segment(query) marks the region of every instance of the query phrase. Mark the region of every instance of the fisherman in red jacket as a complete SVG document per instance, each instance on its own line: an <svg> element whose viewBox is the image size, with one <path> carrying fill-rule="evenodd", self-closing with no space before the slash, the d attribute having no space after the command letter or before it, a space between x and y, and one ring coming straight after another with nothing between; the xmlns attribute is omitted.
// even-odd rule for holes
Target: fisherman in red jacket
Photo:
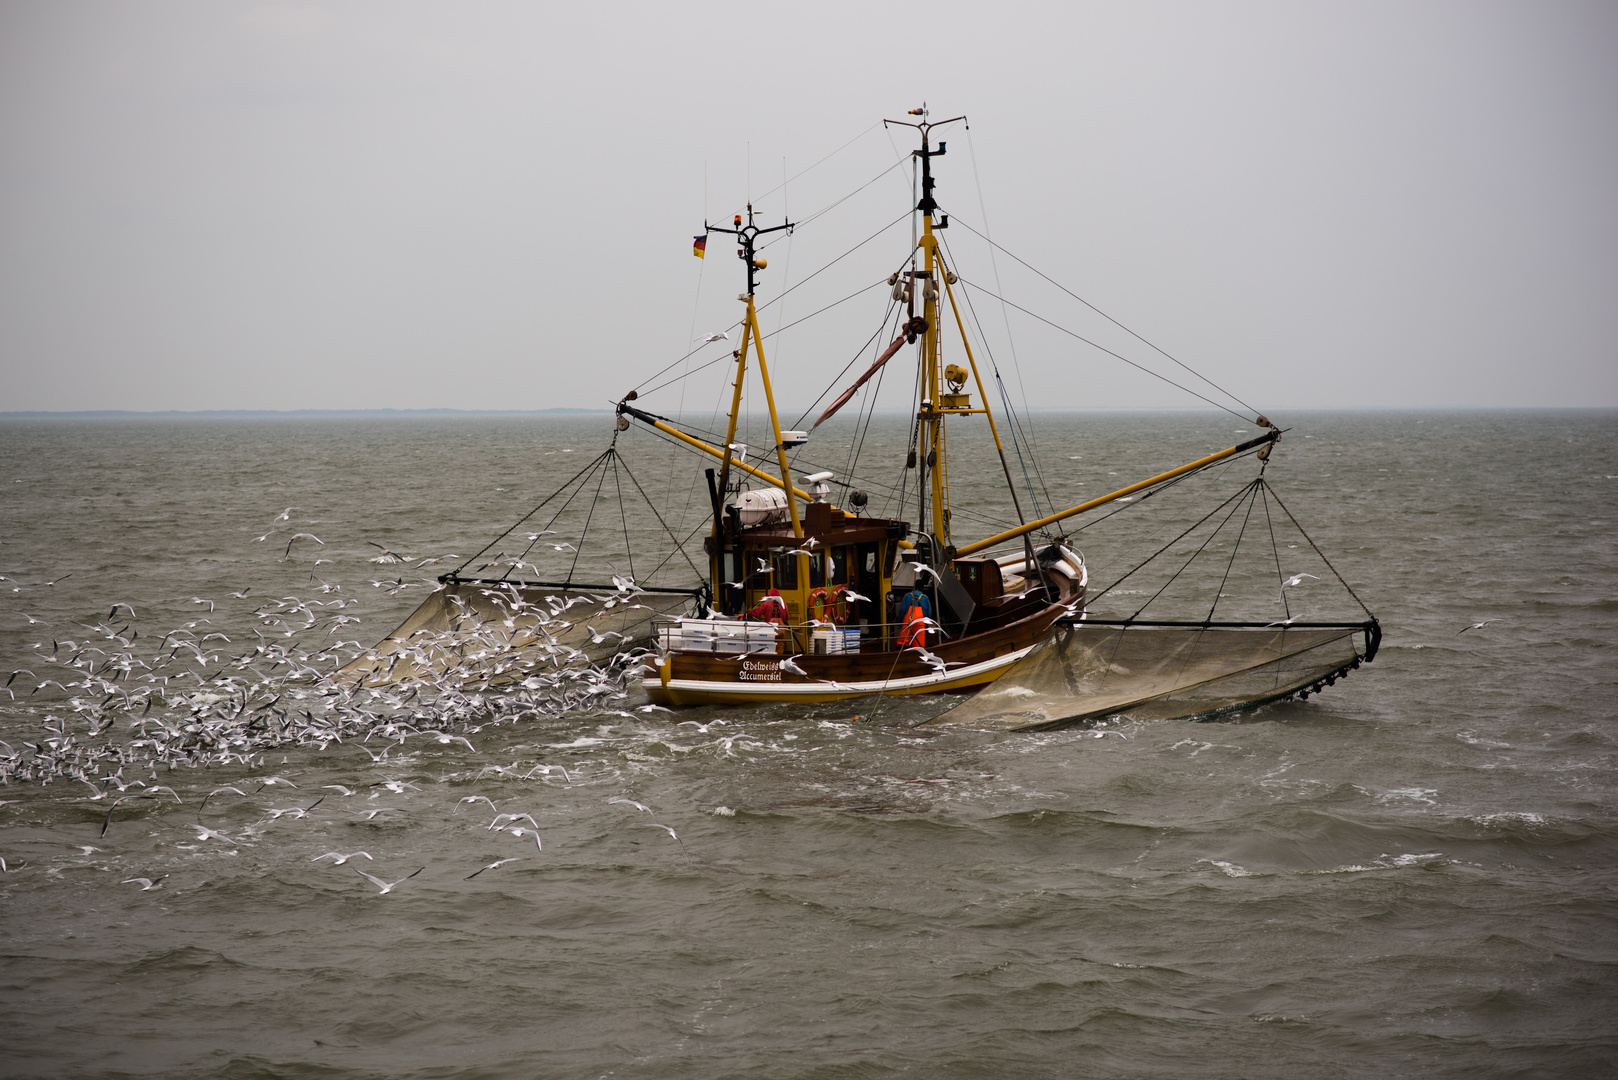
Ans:
<svg viewBox="0 0 1618 1080"><path fill-rule="evenodd" d="M772 587L756 606L745 613L746 618L761 620L783 625L787 622L787 606L778 589Z"/></svg>

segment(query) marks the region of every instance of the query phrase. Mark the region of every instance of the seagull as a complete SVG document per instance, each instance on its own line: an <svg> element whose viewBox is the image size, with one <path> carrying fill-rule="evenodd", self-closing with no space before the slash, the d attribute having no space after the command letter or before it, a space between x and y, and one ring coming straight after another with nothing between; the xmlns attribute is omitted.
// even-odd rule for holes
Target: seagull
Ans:
<svg viewBox="0 0 1618 1080"><path fill-rule="evenodd" d="M462 797L453 812L458 812L459 808L465 804L478 802L480 801L486 803L498 813L498 807L492 800L485 796L479 795Z"/></svg>
<svg viewBox="0 0 1618 1080"><path fill-rule="evenodd" d="M323 786L323 788L337 790L341 797L352 797L356 792L340 784L329 784Z"/></svg>
<svg viewBox="0 0 1618 1080"><path fill-rule="evenodd" d="M383 807L359 812L359 815L368 821L372 820L381 813L388 812L406 812L400 808L387 808Z"/></svg>
<svg viewBox="0 0 1618 1080"><path fill-rule="evenodd" d="M869 602L869 598L851 589L845 589L843 596L848 602Z"/></svg>
<svg viewBox="0 0 1618 1080"><path fill-rule="evenodd" d="M712 343L721 340L729 340L728 331L713 332L701 339L702 344Z"/></svg>
<svg viewBox="0 0 1618 1080"><path fill-rule="evenodd" d="M674 710L655 704L650 704L638 707L635 711L643 713L664 712L672 713Z"/></svg>
<svg viewBox="0 0 1618 1080"><path fill-rule="evenodd" d="M142 885L141 891L151 891L162 888L161 882L169 875L163 875L155 880L143 877L138 877L129 879L125 879L120 883L137 883Z"/></svg>
<svg viewBox="0 0 1618 1080"><path fill-rule="evenodd" d="M521 857L508 857L510 858L501 859L486 865L468 876L463 880L470 880L485 871L497 868L508 863L516 861L521 861Z"/></svg>
<svg viewBox="0 0 1618 1080"><path fill-rule="evenodd" d="M652 815L653 811L645 805L637 801L622 797L617 797L608 800L608 805L617 804L622 804L631 806L637 810L647 813L648 815Z"/></svg>
<svg viewBox="0 0 1618 1080"><path fill-rule="evenodd" d="M370 562L381 564L390 564L407 561L404 557L375 542L367 541L368 545L378 548L381 554L371 558Z"/></svg>
<svg viewBox="0 0 1618 1080"><path fill-rule="evenodd" d="M799 665L795 663L796 656L802 654L796 654L793 656L782 659L779 664L779 670L807 677L809 673Z"/></svg>
<svg viewBox="0 0 1618 1080"><path fill-rule="evenodd" d="M199 822L203 810L210 799L216 795L226 792L231 792L243 797L247 797L247 793L234 786L225 786L212 791L203 799L199 809L198 816Z"/></svg>
<svg viewBox="0 0 1618 1080"><path fill-rule="evenodd" d="M299 540L305 539L312 540L321 546L325 546L324 542L309 532L295 534L290 539L285 552L284 558L289 558L292 546Z"/></svg>
<svg viewBox="0 0 1618 1080"><path fill-rule="evenodd" d="M285 509L272 521L272 525L290 520L290 515L292 511L302 509L298 507L293 506Z"/></svg>
<svg viewBox="0 0 1618 1080"><path fill-rule="evenodd" d="M564 543L550 545L558 552L569 551L578 551L575 547L569 543L564 542Z"/></svg>
<svg viewBox="0 0 1618 1080"><path fill-rule="evenodd" d="M189 827L198 832L197 841L203 841L209 839L218 839L236 846L236 841L217 831L208 828L199 824L195 824Z"/></svg>
<svg viewBox="0 0 1618 1080"><path fill-rule="evenodd" d="M917 652L919 661L934 668L937 674L943 674L950 666L962 666L965 662L955 661L947 661L926 649L919 646L904 650Z"/></svg>
<svg viewBox="0 0 1618 1080"><path fill-rule="evenodd" d="M509 831L513 835L520 838L526 835L530 835L534 837L537 850L542 851L543 847L540 835L537 831L520 827L510 827L503 831Z"/></svg>
<svg viewBox="0 0 1618 1080"><path fill-rule="evenodd" d="M310 862L317 862L329 858L334 859L334 865L342 865L352 858L362 856L369 860L374 861L372 856L367 852L361 851L345 854L333 851L312 858Z"/></svg>
<svg viewBox="0 0 1618 1080"><path fill-rule="evenodd" d="M109 611L107 618L112 619L119 608L125 608L130 614L131 618L138 618L132 606L126 603L120 602L114 604Z"/></svg>
<svg viewBox="0 0 1618 1080"><path fill-rule="evenodd" d="M201 605L206 604L211 612L215 610L215 605L214 601L210 599L206 599L195 596L191 598L190 602L194 604Z"/></svg>
<svg viewBox="0 0 1618 1080"><path fill-rule="evenodd" d="M679 843L683 851L683 843L673 828L661 823L653 822L639 823L643 826L648 827L656 827L664 830Z"/></svg>
<svg viewBox="0 0 1618 1080"><path fill-rule="evenodd" d="M470 750L475 751L475 747L471 744L469 740L462 736L453 736L446 733L437 733L435 737L438 743L445 745L455 742L459 742L463 744Z"/></svg>
<svg viewBox="0 0 1618 1080"><path fill-rule="evenodd" d="M1318 580L1318 576L1308 573L1300 573L1292 576L1285 580L1281 586L1282 593L1288 588L1295 586L1301 583L1305 578L1309 578Z"/></svg>
<svg viewBox="0 0 1618 1080"><path fill-rule="evenodd" d="M513 822L526 820L537 829L537 823L529 813L518 814L502 813L496 816L487 828L491 831L501 827L504 822Z"/></svg>
<svg viewBox="0 0 1618 1080"><path fill-rule="evenodd" d="M591 636L591 642L594 644L600 644L606 641L610 637L616 637L622 639L624 634L614 631L596 631L593 625L587 624L587 630Z"/></svg>
<svg viewBox="0 0 1618 1080"><path fill-rule="evenodd" d="M273 819L277 820L284 815L291 814L295 818L300 819L322 802L325 797L321 797L308 807L294 807L279 809L270 808L266 811Z"/></svg>
<svg viewBox="0 0 1618 1080"><path fill-rule="evenodd" d="M283 784L295 788L299 786L279 775L275 775L264 779L258 791L262 791L265 788L279 784Z"/></svg>
<svg viewBox="0 0 1618 1080"><path fill-rule="evenodd" d="M1468 631L1482 628L1498 620L1492 619L1486 619L1463 628L1459 633L1464 633Z"/></svg>
<svg viewBox="0 0 1618 1080"><path fill-rule="evenodd" d="M426 868L424 866L411 874L392 883L386 882L375 876L356 869L356 873L376 885L380 890L379 895L385 895L399 885L420 873Z"/></svg>
<svg viewBox="0 0 1618 1080"><path fill-rule="evenodd" d="M234 592L228 595L234 598L245 598L251 590L251 586L244 588L238 592Z"/></svg>
<svg viewBox="0 0 1618 1080"><path fill-rule="evenodd" d="M130 795L121 796L113 801L110 805L99 836L104 837L110 825L114 812L123 801L155 799L156 795L148 794Z"/></svg>

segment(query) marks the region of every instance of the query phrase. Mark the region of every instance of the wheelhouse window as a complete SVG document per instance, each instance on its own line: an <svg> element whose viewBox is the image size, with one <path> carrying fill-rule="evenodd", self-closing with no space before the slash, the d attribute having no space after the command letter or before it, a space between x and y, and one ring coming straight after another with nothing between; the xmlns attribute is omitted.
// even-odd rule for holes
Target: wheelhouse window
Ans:
<svg viewBox="0 0 1618 1080"><path fill-rule="evenodd" d="M775 571L773 578L773 586L784 591L798 588L798 560L795 551L778 549L773 553L772 560Z"/></svg>

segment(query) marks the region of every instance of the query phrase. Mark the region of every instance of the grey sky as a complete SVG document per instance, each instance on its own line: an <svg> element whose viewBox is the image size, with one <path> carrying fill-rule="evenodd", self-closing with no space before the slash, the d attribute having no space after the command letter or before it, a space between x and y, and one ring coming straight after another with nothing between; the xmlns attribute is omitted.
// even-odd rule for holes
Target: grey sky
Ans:
<svg viewBox="0 0 1618 1080"><path fill-rule="evenodd" d="M966 112L973 130L948 132L939 190L962 275L1085 334L1113 333L1002 255L994 265L964 225L985 228L1004 246L1258 407L1618 405L1618 6L1588 3L752 4L327 3L317 6L149 3L0 3L0 410L601 406L735 319L741 267L718 235L705 262L690 257L690 236L754 196L770 222L810 216L870 180L914 141L872 125L927 100L937 118ZM979 295L973 299L1000 367L1040 405L1130 407L1193 402ZM910 180L901 168L771 248L761 301L904 213ZM877 327L881 296L844 305L773 355L784 413L801 412ZM765 311L767 331L880 278L904 256L902 227ZM685 405L712 406L718 366L693 383ZM770 190L852 139L853 143L779 192ZM1100 339L1143 361L1152 354L1113 335Z"/></svg>

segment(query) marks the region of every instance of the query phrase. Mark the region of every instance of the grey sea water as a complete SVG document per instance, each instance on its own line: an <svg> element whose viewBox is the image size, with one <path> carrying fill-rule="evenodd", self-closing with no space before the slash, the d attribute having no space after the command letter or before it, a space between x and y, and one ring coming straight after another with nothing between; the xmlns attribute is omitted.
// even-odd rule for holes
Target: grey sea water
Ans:
<svg viewBox="0 0 1618 1080"><path fill-rule="evenodd" d="M950 700L860 701L837 707L637 712L643 697L444 729L467 743L428 736L281 746L212 766L128 765L121 780L172 787L177 797L123 803L101 836L115 788L62 777L0 787L0 1071L9 1076L320 1077L1559 1077L1618 1074L1618 414L1569 412L1298 414L1269 469L1277 492L1385 627L1379 658L1319 696L1212 723L1119 724L1031 736L913 727ZM50 657L86 644L155 658L178 627L226 661L279 634L254 611L289 598L358 600L293 638L316 659L378 640L418 603L444 554L470 555L608 445L611 417L0 421L0 651L9 694L0 694L0 753L28 760L52 739L88 740L84 694ZM1053 498L1075 502L1248 436L1216 415L1038 416L1032 433ZM1103 585L1253 474L1250 460L1073 534ZM612 479L600 491L581 568L647 576L672 550L664 528ZM626 462L681 537L700 527L707 499L693 463L635 429L621 437ZM997 462L954 462L960 534L1005 517ZM1280 539L1283 569L1317 573L1291 594L1310 614L1358 617L1358 607L1297 541ZM284 708L320 708L320 681L272 685ZM488 829L493 809L532 815L542 840ZM878 419L866 455L903 447L904 421ZM129 742L154 729L127 715L95 738ZM1124 614L1147 595L1133 580L1102 603ZM352 869L393 881L422 869L384 895ZM406 721L426 705L378 708ZM316 856L364 850L343 867ZM677 556L655 578L683 581Z"/></svg>

